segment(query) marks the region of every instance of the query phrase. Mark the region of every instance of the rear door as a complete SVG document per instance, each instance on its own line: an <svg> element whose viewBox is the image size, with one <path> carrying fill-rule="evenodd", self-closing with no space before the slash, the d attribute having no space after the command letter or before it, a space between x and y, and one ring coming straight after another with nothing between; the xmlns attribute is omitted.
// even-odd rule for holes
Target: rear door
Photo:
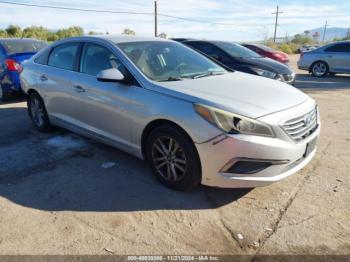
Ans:
<svg viewBox="0 0 350 262"><path fill-rule="evenodd" d="M340 43L331 46L326 49L325 48L325 53L327 61L330 67L330 71L339 72L349 73L350 71L350 43Z"/></svg>
<svg viewBox="0 0 350 262"><path fill-rule="evenodd" d="M81 46L81 42L71 42L69 43L65 43L55 46L48 55L47 62L47 66L40 66L40 72L37 76L38 80L37 81L39 89L42 90L47 109L51 117L55 121L59 121L66 124L75 125L79 122L77 111L76 103L79 97L79 95L75 88L75 79L79 76L78 69L78 57Z"/></svg>

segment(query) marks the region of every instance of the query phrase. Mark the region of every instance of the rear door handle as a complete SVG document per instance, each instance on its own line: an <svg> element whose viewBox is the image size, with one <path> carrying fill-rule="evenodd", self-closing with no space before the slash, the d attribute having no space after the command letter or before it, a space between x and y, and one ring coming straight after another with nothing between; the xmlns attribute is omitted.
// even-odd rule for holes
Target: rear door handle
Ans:
<svg viewBox="0 0 350 262"><path fill-rule="evenodd" d="M73 87L74 91L75 91L79 93L85 92L85 90L82 86L78 85L74 85Z"/></svg>
<svg viewBox="0 0 350 262"><path fill-rule="evenodd" d="M45 75L41 75L40 78L41 82L42 80L43 82L48 80L48 79Z"/></svg>

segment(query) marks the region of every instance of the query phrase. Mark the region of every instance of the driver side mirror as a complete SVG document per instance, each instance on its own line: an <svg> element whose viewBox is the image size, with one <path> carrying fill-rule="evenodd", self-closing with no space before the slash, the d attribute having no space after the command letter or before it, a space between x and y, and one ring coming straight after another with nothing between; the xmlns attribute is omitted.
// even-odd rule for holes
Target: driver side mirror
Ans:
<svg viewBox="0 0 350 262"><path fill-rule="evenodd" d="M97 75L97 80L103 82L120 82L125 80L125 78L123 74L117 69L115 68L110 68L112 69L108 69L100 71Z"/></svg>

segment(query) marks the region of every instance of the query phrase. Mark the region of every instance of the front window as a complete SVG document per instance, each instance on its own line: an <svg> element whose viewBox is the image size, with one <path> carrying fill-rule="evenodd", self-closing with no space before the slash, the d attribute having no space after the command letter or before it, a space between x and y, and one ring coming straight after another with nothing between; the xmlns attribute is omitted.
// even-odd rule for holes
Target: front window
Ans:
<svg viewBox="0 0 350 262"><path fill-rule="evenodd" d="M110 51L104 47L96 44L86 43L82 53L80 69L80 72L94 76L96 76L101 71L107 69L116 68L125 73L125 70L118 58Z"/></svg>
<svg viewBox="0 0 350 262"><path fill-rule="evenodd" d="M238 44L233 43L229 42L224 42L216 41L218 42L214 42L214 44L229 54L234 57L243 58L260 58L261 56L253 51L249 49Z"/></svg>
<svg viewBox="0 0 350 262"><path fill-rule="evenodd" d="M39 51L48 45L44 42L40 41L20 40L2 40L0 43L2 44L5 49L7 54L26 53L35 53Z"/></svg>
<svg viewBox="0 0 350 262"><path fill-rule="evenodd" d="M216 74L222 74L226 72L226 70L200 54L175 42L161 41L157 42L153 41L139 42L119 43L118 46L146 76L155 81L174 81L181 80L185 78L194 78L208 76Z"/></svg>

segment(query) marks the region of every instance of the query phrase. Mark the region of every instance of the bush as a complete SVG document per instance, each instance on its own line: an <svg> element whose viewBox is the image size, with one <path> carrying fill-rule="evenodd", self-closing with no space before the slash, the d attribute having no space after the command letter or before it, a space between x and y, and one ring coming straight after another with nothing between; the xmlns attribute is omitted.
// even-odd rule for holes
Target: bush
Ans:
<svg viewBox="0 0 350 262"><path fill-rule="evenodd" d="M279 50L288 54L293 54L298 52L298 45L297 45L293 43L285 43L278 46L278 48Z"/></svg>

